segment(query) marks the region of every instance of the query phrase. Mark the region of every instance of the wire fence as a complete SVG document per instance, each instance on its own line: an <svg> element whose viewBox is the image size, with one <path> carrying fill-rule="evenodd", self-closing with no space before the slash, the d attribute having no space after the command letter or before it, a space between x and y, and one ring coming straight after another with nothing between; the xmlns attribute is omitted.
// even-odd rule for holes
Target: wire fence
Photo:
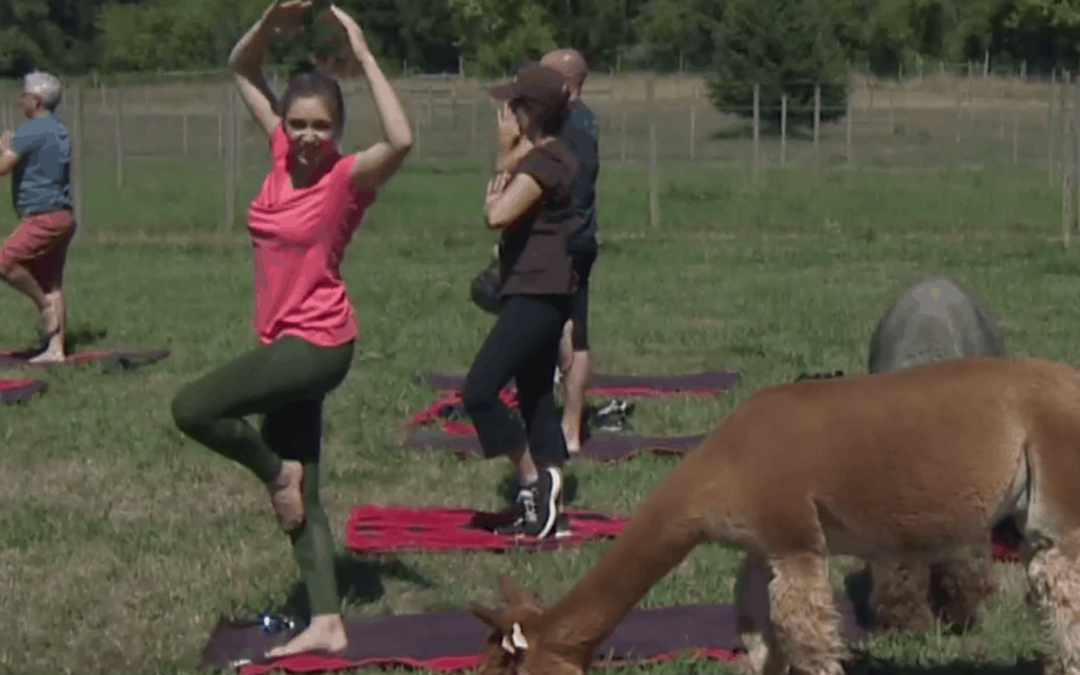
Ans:
<svg viewBox="0 0 1080 675"><path fill-rule="evenodd" d="M1053 75L1048 82L1016 77L927 75L896 82L853 76L845 106L823 104L821 89L808 82L768 97L755 84L750 104L720 112L710 99L705 79L695 76L591 75L582 97L597 117L602 162L641 166L649 172L652 222L659 225L656 178L663 165L690 162L747 170L754 179L767 170L923 170L950 166L979 168L1008 167L1045 172L1052 185L1062 184L1065 234L1076 228L1073 202L1080 203L1076 161L1080 154L1080 91L1067 73ZM227 229L237 224L237 179L261 175L269 167L264 135L256 128L230 82L180 82L166 81L120 86L69 84L60 114L71 130L73 145L73 183L79 220L85 222L81 193L84 175L114 173L117 187L125 186L130 171L144 158L179 159L202 162L206 171L220 171L224 202L221 225ZM486 94L488 83L456 76L400 78L393 83L414 128L414 148L409 161L458 160L493 166L495 105ZM373 101L362 80L344 81L347 115L345 146L356 149L377 140L379 126ZM16 105L16 83L0 88L0 128L10 129L23 121ZM280 92L283 83L275 79L270 86Z"/></svg>

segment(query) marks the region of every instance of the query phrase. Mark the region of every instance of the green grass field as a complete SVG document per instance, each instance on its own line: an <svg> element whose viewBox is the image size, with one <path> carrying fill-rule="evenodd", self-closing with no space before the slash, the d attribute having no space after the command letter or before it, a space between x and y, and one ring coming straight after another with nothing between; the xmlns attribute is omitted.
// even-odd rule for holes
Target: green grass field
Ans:
<svg viewBox="0 0 1080 675"><path fill-rule="evenodd" d="M133 159L126 164L127 187L117 191L111 165L91 163L84 175L88 221L73 247L67 274L71 335L82 347L170 348L171 358L129 376L63 368L44 372L51 391L26 405L0 408L4 441L0 467L0 671L23 674L194 674L197 657L220 613L254 614L267 608L302 611L304 600L287 540L275 528L264 490L246 470L181 437L170 421L169 400L182 385L250 348L251 264L243 227L221 235L219 175L197 161ZM661 180L663 227L650 230L645 173L608 162L599 187L602 251L593 276L592 342L596 370L621 373L680 373L711 367L741 371L742 386L715 399L671 398L639 401L635 429L646 434L705 433L757 388L790 379L803 370L864 371L868 339L881 312L908 286L931 274L946 272L974 289L1002 319L1012 352L1079 363L1074 307L1080 262L1060 245L1060 198L1041 171L831 172L815 180L808 173L772 171L753 189L747 172L665 164ZM430 369L465 371L492 320L468 303L468 281L487 262L494 236L483 227L480 210L485 174L469 164L412 162L387 188L351 248L343 267L364 333L351 376L327 402L323 492L340 550L347 513L357 504L499 507L508 466L397 447L406 418L432 401L434 391L411 383L412 375ZM497 601L496 575L506 571L553 603L599 559L609 543L561 553L399 555L398 564L340 554L347 615L412 613ZM1017 566L1000 566L1003 587L973 631L959 637L940 632L870 645L885 673L990 672L1015 666L1034 673L1035 621L1022 604L1024 578ZM641 503L677 460L642 456L616 467L574 464L575 507L627 513ZM653 588L643 606L730 601L741 553L706 544ZM10 290L0 293L0 345L16 349L36 342L37 317L26 300ZM682 661L630 673L724 673L723 664ZM243 176L239 214L262 178L252 170ZM833 565L837 588L856 562ZM0 231L10 231L14 217L4 208Z"/></svg>

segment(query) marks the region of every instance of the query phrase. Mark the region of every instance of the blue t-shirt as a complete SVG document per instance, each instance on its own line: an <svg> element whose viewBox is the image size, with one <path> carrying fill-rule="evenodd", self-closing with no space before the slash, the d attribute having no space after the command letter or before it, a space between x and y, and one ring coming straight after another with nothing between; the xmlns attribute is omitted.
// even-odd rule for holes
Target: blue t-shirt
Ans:
<svg viewBox="0 0 1080 675"><path fill-rule="evenodd" d="M577 157L579 164L579 171L571 189L576 210L582 222L577 231L572 234L569 247L573 251L589 250L596 247L597 224L595 202L595 188L599 170L598 141L594 117L590 109L581 100L573 100L570 104L559 134Z"/></svg>
<svg viewBox="0 0 1080 675"><path fill-rule="evenodd" d="M20 158L13 172L12 188L14 208L20 217L29 212L41 212L70 207L70 146L67 128L55 113L51 112L44 116L35 118L16 128L12 146Z"/></svg>

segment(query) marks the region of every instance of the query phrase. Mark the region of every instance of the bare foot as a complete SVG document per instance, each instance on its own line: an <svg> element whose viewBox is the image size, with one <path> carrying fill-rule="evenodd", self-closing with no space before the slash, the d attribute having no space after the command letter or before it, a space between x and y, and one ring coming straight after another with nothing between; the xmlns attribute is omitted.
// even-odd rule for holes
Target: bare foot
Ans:
<svg viewBox="0 0 1080 675"><path fill-rule="evenodd" d="M348 640L343 619L340 614L314 615L308 628L296 636L286 644L275 648L267 652L268 657L277 658L298 653L316 650L321 650L333 653L340 653L348 647Z"/></svg>
<svg viewBox="0 0 1080 675"><path fill-rule="evenodd" d="M278 477L267 484L275 516L279 525L286 533L301 527L305 520L305 516L301 490L303 478L303 466L300 462L292 460L283 460L281 472Z"/></svg>
<svg viewBox="0 0 1080 675"><path fill-rule="evenodd" d="M580 454L580 449L579 434L572 432L564 425L562 428L562 432L564 436L567 449L571 456Z"/></svg>
<svg viewBox="0 0 1080 675"><path fill-rule="evenodd" d="M45 351L30 359L28 363L37 365L42 364L63 363L66 359L64 352L62 348L50 348Z"/></svg>

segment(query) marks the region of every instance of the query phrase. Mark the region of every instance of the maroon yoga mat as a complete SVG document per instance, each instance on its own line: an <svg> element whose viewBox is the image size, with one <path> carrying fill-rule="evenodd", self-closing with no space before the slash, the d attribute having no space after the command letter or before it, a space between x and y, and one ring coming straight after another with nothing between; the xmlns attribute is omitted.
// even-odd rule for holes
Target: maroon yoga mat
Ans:
<svg viewBox="0 0 1080 675"><path fill-rule="evenodd" d="M112 366L118 366L125 370L153 363L169 356L170 352L166 349L143 351L99 350L87 350L67 355L65 363L55 364L32 364L28 361L37 355L38 351L20 351L0 350L0 367L27 367L84 366L94 363L101 363L107 367Z"/></svg>
<svg viewBox="0 0 1080 675"><path fill-rule="evenodd" d="M597 432L586 440L578 457L604 462L616 462L630 458L639 452L648 451L654 454L683 455L697 447L704 439L706 435L691 435L675 437L642 436L605 432ZM474 434L468 435L448 434L439 429L411 428L405 444L412 447L424 447L439 450L449 450L462 459L483 457L478 437Z"/></svg>
<svg viewBox="0 0 1080 675"><path fill-rule="evenodd" d="M221 618L202 654L202 667L227 668L234 664L242 675L261 675L275 669L298 673L376 666L399 666L446 672L475 668L484 661L483 649L490 630L470 613L461 610L426 614L389 616L376 619L348 618L349 647L341 656L315 652L272 660L261 657L268 649L286 642L299 632L299 628L272 635L263 632L258 623ZM627 614L609 638L597 648L594 666L618 666L670 660L684 653L693 653L702 658L732 661L743 647L736 631L736 613L733 604L717 605L690 605L651 609L636 609ZM851 601L841 596L838 600L842 613L845 636L854 643L864 640L869 633L857 623Z"/></svg>
<svg viewBox="0 0 1080 675"><path fill-rule="evenodd" d="M737 386L741 378L737 372L706 371L701 373L678 375L613 375L597 374L592 377L588 392L595 395L605 395L631 397L636 396L654 396L677 393L710 395L730 390ZM429 372L423 374L419 380L438 390L463 390L465 375ZM603 394L597 393L601 389Z"/></svg>
<svg viewBox="0 0 1080 675"><path fill-rule="evenodd" d="M384 554L402 551L488 551L503 552L511 549L550 550L578 546L598 539L615 537L626 526L627 518L569 509L565 513L569 518L570 532L568 536L539 539L529 536L502 535L493 531L497 526L511 522L513 517L505 513L484 512L461 508L421 507L385 507L365 504L352 510L346 525L346 548L358 554Z"/></svg>
<svg viewBox="0 0 1080 675"><path fill-rule="evenodd" d="M0 380L0 402L7 403L13 403L22 402L28 400L36 394L46 392L49 385L45 382L28 378L21 378L19 379L12 379Z"/></svg>

